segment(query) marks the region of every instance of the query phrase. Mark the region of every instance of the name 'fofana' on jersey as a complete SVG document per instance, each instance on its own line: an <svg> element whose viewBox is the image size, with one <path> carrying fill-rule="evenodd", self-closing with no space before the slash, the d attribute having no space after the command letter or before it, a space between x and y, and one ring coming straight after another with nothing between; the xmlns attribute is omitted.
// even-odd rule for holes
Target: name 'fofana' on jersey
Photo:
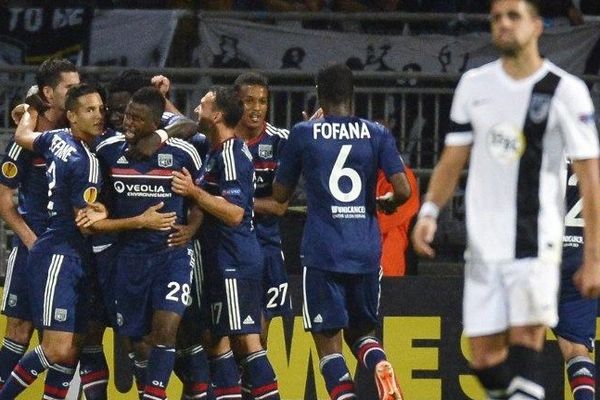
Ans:
<svg viewBox="0 0 600 400"><path fill-rule="evenodd" d="M358 121L356 122L345 123L331 122L316 122L313 126L313 139L317 140L320 135L324 139L344 140L353 139L363 139L365 138L370 139L371 135L366 124L363 122Z"/></svg>

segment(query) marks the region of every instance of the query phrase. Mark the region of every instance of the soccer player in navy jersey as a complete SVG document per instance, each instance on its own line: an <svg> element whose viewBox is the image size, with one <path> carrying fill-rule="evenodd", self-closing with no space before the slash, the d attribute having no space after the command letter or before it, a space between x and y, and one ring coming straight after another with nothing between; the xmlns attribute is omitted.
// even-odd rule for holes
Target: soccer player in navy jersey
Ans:
<svg viewBox="0 0 600 400"><path fill-rule="evenodd" d="M262 322L261 341L262 345L266 350L270 321L275 317L292 315L291 298L288 288L288 281L281 244L281 238L279 225L281 217L287 209L287 203L281 204L272 199L272 183L280 153L289 134L289 130L277 128L266 121L269 97L268 81L265 77L256 73L244 73L235 79L234 88L244 104L244 114L236 128L236 135L245 141L252 155L256 178L256 188L254 198L255 226L256 233L263 255L264 264L263 279ZM242 373L242 386L245 384L245 373ZM247 388L243 387L244 393L248 393Z"/></svg>
<svg viewBox="0 0 600 400"><path fill-rule="evenodd" d="M197 108L200 130L206 133L211 145L200 179L195 182L187 170L174 173L173 188L175 192L190 198L203 210L205 216L200 232L202 259L207 281L207 294L211 315L211 342L208 350L211 365L214 394L217 399L241 399L241 394L238 369L231 348L247 373L247 382L253 398L270 399L279 399L277 383L273 369L260 342L262 291L262 257L252 222L254 189L254 171L251 154L243 141L235 137L235 128L243 114L243 104L232 89L216 88L205 94Z"/></svg>
<svg viewBox="0 0 600 400"><path fill-rule="evenodd" d="M102 341L106 326L114 326L114 301L112 280L118 252L117 234L93 235L92 242L95 262L93 272L92 306L95 311L90 319L90 323L85 338L80 359L80 373L83 390L87 400L101 400L107 398L108 368L103 352ZM113 136L122 134L124 111L133 94L142 87L150 87L150 80L135 70L128 70L110 83L108 98L109 103L107 120L109 124L102 136L98 138L93 149L102 141ZM165 111L161 117L159 128L173 134L183 134L195 130L196 126L195 122L180 115ZM189 220L187 225L174 225L172 235L174 245L188 242L192 235L189 231L197 229L199 222L194 225ZM188 354L198 350L197 346L190 346L183 349L178 357L181 367L175 369L180 376L193 376L193 373L179 373L179 370L191 371ZM146 362L132 361L138 391L143 394L144 386L141 378L145 374ZM128 352L131 361L136 358L127 340L120 340ZM192 383L185 382L186 391L191 392Z"/></svg>
<svg viewBox="0 0 600 400"><path fill-rule="evenodd" d="M577 177L569 167L567 178L566 199L565 232L563 240L563 251L561 269L560 295L558 309L558 324L553 330L558 339L558 343L566 365L567 373L574 400L591 400L595 399L596 377L596 365L590 355L594 350L596 331L596 319L598 307L597 299L584 298L575 286L573 278L583 260L584 222L582 215L582 200L579 194Z"/></svg>
<svg viewBox="0 0 600 400"><path fill-rule="evenodd" d="M127 158L127 150L141 138L151 135L158 129L165 105L164 98L155 88L147 87L135 92L125 112L124 135L110 138L98 145L97 153L105 170L112 189L110 204L111 218L97 221L90 228L95 232L108 232L126 229L119 237L119 251L114 280L117 332L132 339L137 358L148 361L143 398L166 398L166 389L175 359L175 340L182 313L190 303L190 290L193 256L190 246L169 247L167 240L173 223L184 224L187 218L187 208L184 198L173 193L170 186L171 172L184 168L197 176L201 166L201 160L193 146L179 139L170 139L150 158L134 161ZM123 224L143 210L159 202L164 210L175 215L177 220L163 226L164 232L138 228L132 231ZM152 344L151 354L145 354L144 342ZM207 383L205 379L203 392L196 393L201 396L206 391Z"/></svg>
<svg viewBox="0 0 600 400"><path fill-rule="evenodd" d="M312 333L320 359L320 366L331 400L356 398L354 384L342 354L342 337L352 349L358 360L374 375L381 400L402 399L391 364L387 360L380 341L374 335L378 320L381 269L380 264L381 249L379 229L375 212L378 207L389 213L410 196L410 187L404 172L404 166L393 138L387 129L378 124L352 115L353 87L353 75L349 68L341 64L327 67L319 71L316 82L318 98L324 117L294 125L281 155L273 186L273 198L282 204L288 201L301 174L306 179L307 215L301 251L303 258L303 313L305 329ZM378 169L382 169L393 188L393 193L376 200L375 189Z"/></svg>
<svg viewBox="0 0 600 400"><path fill-rule="evenodd" d="M87 323L86 294L85 279L89 262L91 249L83 234L75 225L75 214L95 201L101 184L101 179L98 162L88 147L104 129L104 105L96 88L86 85L76 85L68 90L65 102L70 129L47 131L43 133L35 132L38 114L35 110L26 110L16 130L15 139L20 146L37 152L45 157L47 166L48 190L48 228L38 239L30 251L28 267L30 302L34 326L42 332L42 343L21 359L0 392L0 399L13 399L33 382L41 372L48 370L45 382L44 397L64 399L77 365L81 335Z"/></svg>
<svg viewBox="0 0 600 400"><path fill-rule="evenodd" d="M44 158L33 152L23 148L11 140L6 149L6 154L1 163L0 188L0 215L15 234L13 238L13 247L9 259L3 294L2 311L7 317L6 331L0 352L0 389L27 348L33 331L32 317L29 308L29 299L27 285L27 259L29 250L35 241L46 229L48 215L47 208L47 199L48 185L46 175L46 166ZM50 59L41 64L36 74L37 85L25 101L33 104L31 100L36 97L40 114L37 121L36 131L44 131L60 127L64 120L64 103L67 89L79 83L79 75L75 66L65 59ZM19 193L18 202L18 209L14 206L13 196L16 189Z"/></svg>

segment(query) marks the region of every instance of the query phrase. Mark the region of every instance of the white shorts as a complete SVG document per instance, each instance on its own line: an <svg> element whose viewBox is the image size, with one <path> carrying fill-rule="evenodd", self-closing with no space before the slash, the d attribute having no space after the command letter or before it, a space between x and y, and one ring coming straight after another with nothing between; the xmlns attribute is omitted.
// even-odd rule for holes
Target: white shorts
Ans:
<svg viewBox="0 0 600 400"><path fill-rule="evenodd" d="M558 293L559 287L560 265L556 263L549 263L536 258L527 258L506 262L490 263L467 261L465 268L465 279L463 301L463 312L464 334L469 337L485 336L505 331L510 327L536 325L556 326L558 319Z"/></svg>

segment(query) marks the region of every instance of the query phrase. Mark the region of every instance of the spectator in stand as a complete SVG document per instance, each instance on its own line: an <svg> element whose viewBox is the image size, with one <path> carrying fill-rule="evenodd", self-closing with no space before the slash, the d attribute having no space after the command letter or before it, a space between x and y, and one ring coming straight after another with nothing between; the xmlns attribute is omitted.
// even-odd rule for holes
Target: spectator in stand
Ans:
<svg viewBox="0 0 600 400"><path fill-rule="evenodd" d="M381 233L382 247L382 251L381 264L384 276L403 276L409 274L416 274L416 265L417 259L409 244L409 235L413 225L415 217L420 207L420 196L416 176L412 170L405 164L405 171L411 190L411 194L408 200L397 208L396 211L390 214L386 214L378 210L377 215ZM377 197L386 196L393 191L391 183L388 182L381 170L379 170L377 178L376 193Z"/></svg>

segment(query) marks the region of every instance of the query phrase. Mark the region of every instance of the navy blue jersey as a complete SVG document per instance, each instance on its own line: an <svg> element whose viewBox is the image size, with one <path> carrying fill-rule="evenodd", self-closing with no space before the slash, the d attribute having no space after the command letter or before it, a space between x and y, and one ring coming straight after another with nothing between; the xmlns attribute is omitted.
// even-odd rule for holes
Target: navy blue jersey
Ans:
<svg viewBox="0 0 600 400"><path fill-rule="evenodd" d="M40 237L39 242L43 242L53 252L58 254L79 255L89 250L88 243L81 234L74 221L74 209L80 209L95 201L99 193L102 182L98 161L85 143L75 139L68 128L44 132L34 140L34 150L46 158L48 198L47 208L49 217L47 231Z"/></svg>
<svg viewBox="0 0 600 400"><path fill-rule="evenodd" d="M216 196L221 196L231 203L244 209L243 221L238 226L232 227L228 226L212 215L205 213L204 221L200 231L200 237L202 245L203 262L211 269L216 264L219 268L229 271L236 271L239 277L246 277L256 279L262 279L262 257L253 226L254 169L252 163L252 157L246 145L241 139L231 138L222 143L218 148L211 149L208 154L200 177L196 183L210 194Z"/></svg>
<svg viewBox="0 0 600 400"><path fill-rule="evenodd" d="M164 201L164 205L160 212L177 212L177 224L186 224L187 210L184 198L173 193L171 189L172 171L179 171L184 167L192 174L193 179L198 176L202 163L196 150L188 143L179 139L170 139L149 158L141 161L130 161L126 158L127 142L123 136L115 136L102 142L97 148L97 154L102 165L103 170L107 171L107 178L112 189L112 199L108 202L110 217L115 219L132 217L141 214L149 207ZM119 242L122 248L135 252L159 251L167 248L167 239L170 232L143 229L133 232L125 232L120 235Z"/></svg>
<svg viewBox="0 0 600 400"><path fill-rule="evenodd" d="M116 234L112 233L106 233L104 234L99 234L91 236L91 241L94 253L97 253L107 248L117 241L118 238ZM111 137L122 135L122 133L110 128L106 128L101 136L97 137L94 142L91 149L95 153L98 146L101 142ZM108 207L107 203L111 198L110 191L110 186L106 186L108 184L105 180L99 200ZM101 169L102 177L107 176L104 170Z"/></svg>
<svg viewBox="0 0 600 400"><path fill-rule="evenodd" d="M567 177L566 200L565 229L563 244L563 260L569 262L575 263L577 268L582 261L583 249L583 230L584 222L582 214L582 201L579 195L578 182L577 177L569 165Z"/></svg>
<svg viewBox="0 0 600 400"><path fill-rule="evenodd" d="M277 128L267 122L261 135L246 143L253 158L253 163L256 175L256 183L255 198L270 197L272 194L272 183L275 176L275 171L281 150L289 135L289 131ZM280 246L281 242L279 224L280 218L274 215L255 214L256 230L256 234L260 244L263 246L270 244Z"/></svg>
<svg viewBox="0 0 600 400"><path fill-rule="evenodd" d="M27 224L34 232L38 237L46 230L48 215L47 207L48 201L48 183L46 175L46 163L43 157L22 147L11 140L6 149L6 153L2 160L1 165L0 183L12 189L18 189L18 211L22 216Z"/></svg>
<svg viewBox="0 0 600 400"><path fill-rule="evenodd" d="M299 123L293 127L287 143L282 152L275 180L289 188L295 186L302 171L306 182L305 187L307 198L307 217L302 244L303 264L308 267L348 273L367 273L379 268L381 251L380 234L376 216L375 189L378 169L382 169L387 177L404 171L404 166L396 147L395 141L387 129L381 125L356 117L327 116L323 119Z"/></svg>

